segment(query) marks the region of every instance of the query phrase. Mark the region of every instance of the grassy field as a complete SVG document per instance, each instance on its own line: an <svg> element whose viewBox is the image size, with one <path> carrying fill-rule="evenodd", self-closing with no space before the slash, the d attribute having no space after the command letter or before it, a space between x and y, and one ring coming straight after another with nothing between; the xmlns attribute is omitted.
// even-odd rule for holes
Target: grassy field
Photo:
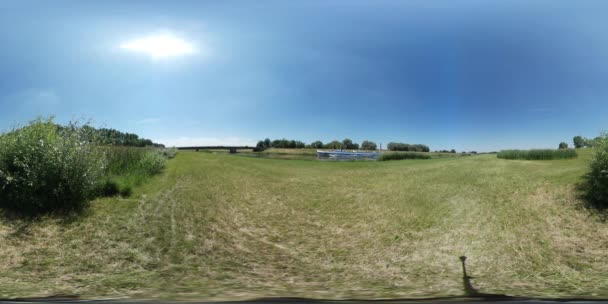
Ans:
<svg viewBox="0 0 608 304"><path fill-rule="evenodd" d="M295 296L319 298L354 298L419 297L464 294L459 256L468 255L467 266L473 285L482 292L534 296L608 296L608 225L596 211L585 208L574 187L588 169L589 153L581 150L577 159L545 161L500 160L493 155L384 162L325 162L298 160L261 159L208 153L181 152L167 164L165 171L133 191L132 199L108 198L96 200L85 215L68 219L47 218L32 222L2 217L0 221L0 297L37 296L76 294L85 297L112 297L121 296L188 299L230 299L275 296Z"/></svg>

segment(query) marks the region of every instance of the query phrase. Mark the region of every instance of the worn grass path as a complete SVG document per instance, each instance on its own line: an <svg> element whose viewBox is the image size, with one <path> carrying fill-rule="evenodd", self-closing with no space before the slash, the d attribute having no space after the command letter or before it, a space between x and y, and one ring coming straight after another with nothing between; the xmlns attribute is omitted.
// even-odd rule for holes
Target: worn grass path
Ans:
<svg viewBox="0 0 608 304"><path fill-rule="evenodd" d="M496 159L495 155L387 162L328 162L262 159L204 153L182 152L169 163L166 171L135 191L132 199L111 198L94 201L86 215L69 220L49 218L34 222L0 219L0 297L77 294L87 297L108 297L123 296L188 299L220 299L271 296L295 296L321 298L419 297L463 294L459 256L466 255L472 282L482 292L534 296L608 296L608 225L592 210L586 210L576 196L574 186L587 169L589 156L584 150L578 159L554 161L517 161Z"/></svg>

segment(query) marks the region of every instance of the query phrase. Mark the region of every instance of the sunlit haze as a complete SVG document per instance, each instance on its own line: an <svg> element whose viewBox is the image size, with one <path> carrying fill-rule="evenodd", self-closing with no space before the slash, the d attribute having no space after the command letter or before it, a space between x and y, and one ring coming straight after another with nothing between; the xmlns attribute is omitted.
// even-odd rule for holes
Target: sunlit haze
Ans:
<svg viewBox="0 0 608 304"><path fill-rule="evenodd" d="M169 33L161 33L146 36L122 43L119 47L125 50L135 52L142 53L147 55L154 59L159 59L192 54L196 51L192 44L184 40Z"/></svg>

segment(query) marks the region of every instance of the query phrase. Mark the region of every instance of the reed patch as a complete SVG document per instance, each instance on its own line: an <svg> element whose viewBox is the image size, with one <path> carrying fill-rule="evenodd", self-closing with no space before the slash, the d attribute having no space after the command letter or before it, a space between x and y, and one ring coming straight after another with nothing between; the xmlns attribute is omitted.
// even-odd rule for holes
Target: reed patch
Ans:
<svg viewBox="0 0 608 304"><path fill-rule="evenodd" d="M521 160L546 160L567 159L576 158L577 154L576 150L572 149L560 149L556 150L552 149L533 149L531 150L503 150L497 153L497 157L502 159Z"/></svg>

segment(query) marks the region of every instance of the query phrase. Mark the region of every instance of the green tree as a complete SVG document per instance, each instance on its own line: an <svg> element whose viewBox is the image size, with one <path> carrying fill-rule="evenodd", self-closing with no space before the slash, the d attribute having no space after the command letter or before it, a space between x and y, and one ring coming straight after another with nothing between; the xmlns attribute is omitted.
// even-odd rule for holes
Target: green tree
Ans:
<svg viewBox="0 0 608 304"><path fill-rule="evenodd" d="M358 144L354 144L352 140L347 138L343 140L342 143L344 149L356 149L358 148Z"/></svg>
<svg viewBox="0 0 608 304"><path fill-rule="evenodd" d="M568 144L565 142L561 142L559 145L559 149L566 149L568 148Z"/></svg>
<svg viewBox="0 0 608 304"><path fill-rule="evenodd" d="M271 147L271 140L269 138L265 138L267 139L264 139L264 147L267 148Z"/></svg>
<svg viewBox="0 0 608 304"><path fill-rule="evenodd" d="M328 149L340 149L342 147L342 143L340 141L334 140L330 142L325 146Z"/></svg>
<svg viewBox="0 0 608 304"><path fill-rule="evenodd" d="M361 149L366 150L376 150L377 148L377 144L371 141L365 140L361 143Z"/></svg>
<svg viewBox="0 0 608 304"><path fill-rule="evenodd" d="M575 136L573 139L573 143L575 148L580 148L584 147L585 143L585 139L581 136Z"/></svg>
<svg viewBox="0 0 608 304"><path fill-rule="evenodd" d="M324 147L323 143L321 141L315 141L309 145L313 148L319 149Z"/></svg>

